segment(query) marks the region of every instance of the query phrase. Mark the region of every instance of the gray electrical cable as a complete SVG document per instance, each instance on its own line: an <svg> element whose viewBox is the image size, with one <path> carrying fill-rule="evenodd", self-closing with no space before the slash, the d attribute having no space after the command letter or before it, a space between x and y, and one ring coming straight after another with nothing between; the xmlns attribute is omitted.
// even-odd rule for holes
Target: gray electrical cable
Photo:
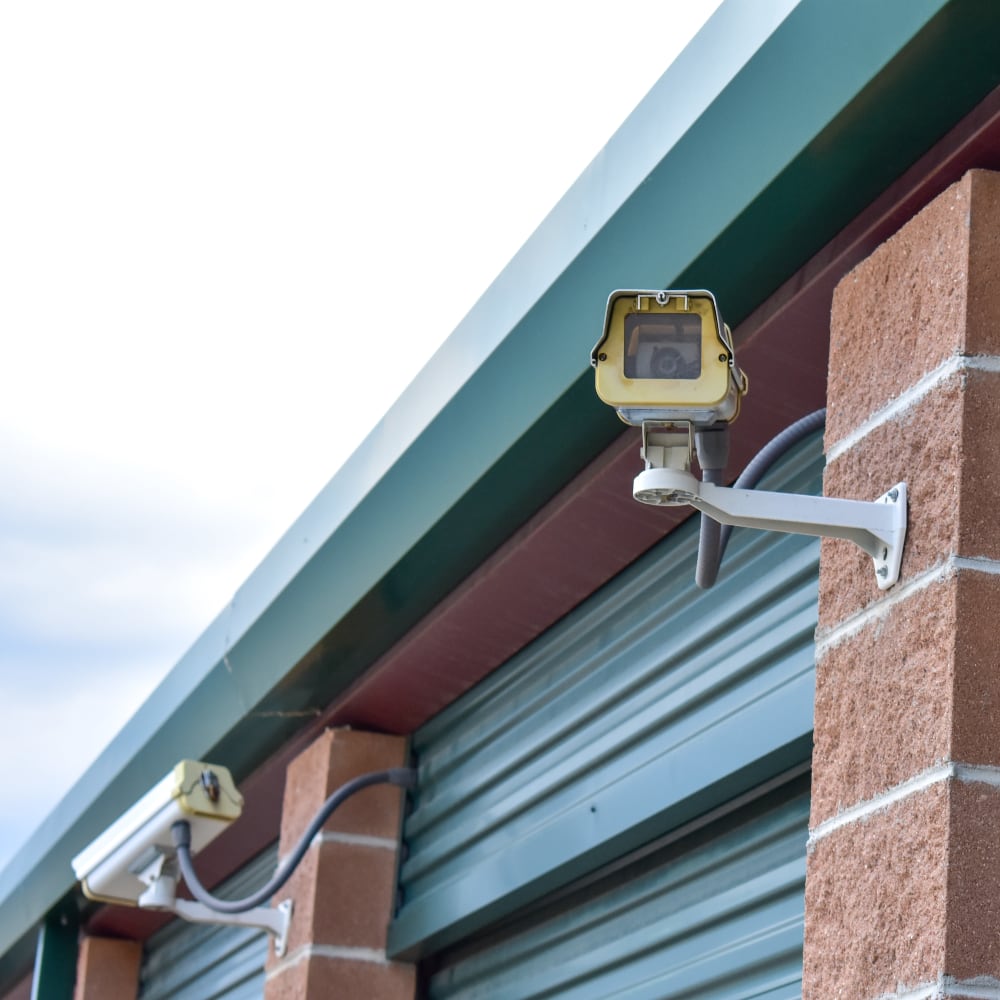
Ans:
<svg viewBox="0 0 1000 1000"><path fill-rule="evenodd" d="M825 426L826 408L822 408L809 414L790 425L769 441L754 457L733 484L734 489L754 489L768 470L793 447L810 434ZM709 520L703 513L702 520L698 562L696 568L696 584L703 589L708 589L715 584L733 526L716 524L719 530L715 539L710 536L703 553L702 546L706 531L705 522Z"/></svg>
<svg viewBox="0 0 1000 1000"><path fill-rule="evenodd" d="M224 900L214 896L204 887L195 871L190 851L191 834L189 822L182 820L173 824L171 830L181 873L195 900L219 913L241 913L267 902L286 882L302 859L313 839L336 808L358 791L377 784L389 784L408 789L416 788L417 772L412 768L395 768L362 775L344 784L329 797L314 817L289 856L278 867L269 882L256 892L240 900Z"/></svg>
<svg viewBox="0 0 1000 1000"><path fill-rule="evenodd" d="M730 432L728 424L722 424L714 427L700 429L695 432L696 449L703 482L721 486L724 482L725 470L729 457ZM700 522L698 559L696 569L696 583L699 588L708 589L714 584L721 560L721 524L703 513Z"/></svg>
<svg viewBox="0 0 1000 1000"><path fill-rule="evenodd" d="M722 555L722 535L723 525L702 512L700 522L699 545L695 575L696 585L702 589L710 589L716 581L721 563ZM711 469L702 471L702 480L716 485L722 485L724 481L724 469Z"/></svg>

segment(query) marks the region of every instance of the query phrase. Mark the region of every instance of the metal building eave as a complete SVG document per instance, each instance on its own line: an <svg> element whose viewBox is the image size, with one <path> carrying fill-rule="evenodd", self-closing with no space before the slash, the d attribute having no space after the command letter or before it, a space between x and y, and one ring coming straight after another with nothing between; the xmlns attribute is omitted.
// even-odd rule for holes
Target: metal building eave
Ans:
<svg viewBox="0 0 1000 1000"><path fill-rule="evenodd" d="M246 773L357 676L620 430L615 420L593 399L585 364L608 290L622 284L711 283L737 322L999 81L991 46L1000 25L1000 9L968 0L895 0L874 6L864 0L804 0L771 5L772 21L760 21L762 5L746 0L728 0L533 236L381 424L295 525L0 877L0 983L19 970L34 925L72 885L69 857L182 756L221 753L238 775Z"/></svg>

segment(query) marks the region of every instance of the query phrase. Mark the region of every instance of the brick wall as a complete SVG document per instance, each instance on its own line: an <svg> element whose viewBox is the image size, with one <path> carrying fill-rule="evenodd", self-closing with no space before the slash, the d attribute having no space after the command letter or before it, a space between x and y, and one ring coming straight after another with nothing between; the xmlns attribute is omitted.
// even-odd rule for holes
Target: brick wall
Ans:
<svg viewBox="0 0 1000 1000"><path fill-rule="evenodd" d="M142 955L142 944L136 941L107 938L84 935L79 942L74 1000L133 1000L137 996Z"/></svg>
<svg viewBox="0 0 1000 1000"><path fill-rule="evenodd" d="M976 170L947 190L843 280L835 293L831 329L825 492L829 495L872 500L899 480L909 484L909 526L900 582L885 593L877 590L869 559L848 543L824 540L821 559L813 795L807 878L804 995L808 998L875 998L1000 997L1000 664L994 620L1000 607L1000 519L995 510L1000 489L1000 175Z"/></svg>
<svg viewBox="0 0 1000 1000"><path fill-rule="evenodd" d="M274 904L291 897L294 907L286 954L280 961L272 953L268 965L265 1000L315 1000L332 996L345 1000L413 1000L416 987L415 966L389 961L385 955L386 933L394 905L396 862L403 793L391 785L363 789L340 806L323 828L284 890L275 895ZM279 851L284 858L327 798L344 783L361 774L405 765L406 745L403 738L340 729L327 731L288 766Z"/></svg>

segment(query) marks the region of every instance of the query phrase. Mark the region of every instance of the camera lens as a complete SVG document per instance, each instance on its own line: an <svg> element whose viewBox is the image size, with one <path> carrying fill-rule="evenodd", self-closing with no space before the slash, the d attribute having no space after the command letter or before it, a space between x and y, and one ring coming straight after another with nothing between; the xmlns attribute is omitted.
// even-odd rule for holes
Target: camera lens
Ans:
<svg viewBox="0 0 1000 1000"><path fill-rule="evenodd" d="M683 357L677 349L669 347L654 349L650 363L652 377L659 378L673 379L684 377L682 371L685 366Z"/></svg>

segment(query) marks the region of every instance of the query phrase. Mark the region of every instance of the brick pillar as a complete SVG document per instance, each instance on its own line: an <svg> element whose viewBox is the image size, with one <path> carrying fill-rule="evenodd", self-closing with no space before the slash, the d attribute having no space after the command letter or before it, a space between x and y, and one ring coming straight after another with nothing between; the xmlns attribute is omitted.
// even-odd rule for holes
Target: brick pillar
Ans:
<svg viewBox="0 0 1000 1000"><path fill-rule="evenodd" d="M825 493L871 500L900 480L909 484L909 525L900 583L885 593L877 590L869 559L847 543L824 540L821 557L813 793L807 872L804 996L810 999L1000 997L1000 651L997 622L1000 605L1000 183L1000 174L975 170L947 190L846 277L836 289L832 314Z"/></svg>
<svg viewBox="0 0 1000 1000"><path fill-rule="evenodd" d="M298 869L273 902L293 898L294 908L286 955L281 960L269 957L265 1000L316 1000L333 996L341 1000L413 1000L416 988L415 966L388 961L385 954L386 932L394 905L396 864L403 792L393 786L377 786L361 790L336 810L308 851ZM327 731L289 765L286 777L279 854L284 858L325 800L345 782L361 774L406 764L406 744L403 738L339 729Z"/></svg>
<svg viewBox="0 0 1000 1000"><path fill-rule="evenodd" d="M99 937L83 936L79 944L74 1000L135 1000L138 992L142 950L141 942Z"/></svg>

